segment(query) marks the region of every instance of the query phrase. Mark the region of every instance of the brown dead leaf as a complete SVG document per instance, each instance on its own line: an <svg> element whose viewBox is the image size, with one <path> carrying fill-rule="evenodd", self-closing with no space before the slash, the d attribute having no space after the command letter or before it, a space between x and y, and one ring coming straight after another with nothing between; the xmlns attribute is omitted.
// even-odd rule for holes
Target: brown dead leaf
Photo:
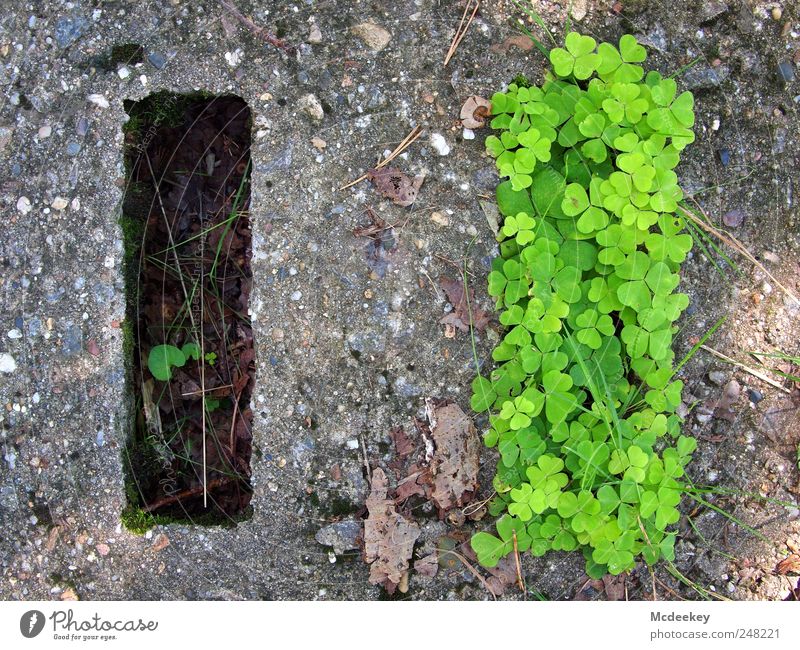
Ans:
<svg viewBox="0 0 800 650"><path fill-rule="evenodd" d="M470 323L470 310L472 317L472 325L479 330L483 330L488 325L490 318L489 314L482 310L475 301L474 290L470 288L468 300L465 294L464 282L461 278L453 279L446 277L440 277L439 284L445 292L449 301L453 306L453 311L447 314L440 320L440 324L451 325L464 332L468 332Z"/></svg>
<svg viewBox="0 0 800 650"><path fill-rule="evenodd" d="M533 48L533 41L525 35L520 34L508 37L501 44L495 44L490 47L490 51L506 54L510 48L515 47L523 51L528 51Z"/></svg>
<svg viewBox="0 0 800 650"><path fill-rule="evenodd" d="M485 98L475 95L468 97L461 109L460 116L464 128L471 129L482 128L485 124L485 118L491 114L491 102Z"/></svg>
<svg viewBox="0 0 800 650"><path fill-rule="evenodd" d="M72 587L68 587L68 588L64 590L60 596L60 600L65 601L79 601L80 599L75 591Z"/></svg>
<svg viewBox="0 0 800 650"><path fill-rule="evenodd" d="M516 585L517 581L516 563L512 553L501 559L496 566L491 568L480 567L491 575L483 581L484 587L494 596L500 596L504 594L509 586ZM461 546L461 555L475 566L479 566L478 560L476 555L468 543Z"/></svg>
<svg viewBox="0 0 800 650"><path fill-rule="evenodd" d="M714 418L724 419L731 422L735 420L736 413L732 408L739 398L741 392L741 388L739 384L736 380L731 380L726 385L723 390L722 396L715 402L708 403L705 405L713 410Z"/></svg>
<svg viewBox="0 0 800 650"><path fill-rule="evenodd" d="M389 434L395 446L395 450L396 454L399 458L403 458L413 453L415 449L415 445L402 426L398 426L390 430Z"/></svg>
<svg viewBox="0 0 800 650"><path fill-rule="evenodd" d="M416 463L409 468L409 474L399 482L395 491L395 503L399 503L413 496L426 496L427 492L426 489L429 483L430 471L426 468L421 471Z"/></svg>
<svg viewBox="0 0 800 650"><path fill-rule="evenodd" d="M424 176L415 176L413 179L399 169L387 167L373 169L367 172L366 176L373 184L381 195L385 198L389 198L397 205L404 207L412 205L416 199L420 188L424 180Z"/></svg>
<svg viewBox="0 0 800 650"><path fill-rule="evenodd" d="M157 552L159 552L166 548L170 545L170 541L168 537L163 533L159 533L154 539L152 546L152 549Z"/></svg>
<svg viewBox="0 0 800 650"><path fill-rule="evenodd" d="M779 562L776 566L775 573L780 575L795 574L800 574L800 555L792 554Z"/></svg>
<svg viewBox="0 0 800 650"><path fill-rule="evenodd" d="M435 552L414 562L414 570L424 576L431 578L435 577L438 572L439 564L438 553Z"/></svg>
<svg viewBox="0 0 800 650"><path fill-rule="evenodd" d="M602 579L603 587L607 601L617 601L626 600L626 573L614 576L610 575L604 575Z"/></svg>
<svg viewBox="0 0 800 650"><path fill-rule="evenodd" d="M420 534L419 526L414 522L407 519L397 512L393 501L387 498L388 488L388 480L383 470L378 468L373 471L371 487L371 491L366 501L369 516L364 523L364 559L370 566L369 583L384 586L390 594L402 583L407 573L415 542Z"/></svg>
<svg viewBox="0 0 800 650"><path fill-rule="evenodd" d="M478 489L479 451L478 434L472 421L457 404L445 403L432 409L431 416L431 427L435 450L431 463L432 485L431 498L442 513L454 507L460 507L469 502Z"/></svg>

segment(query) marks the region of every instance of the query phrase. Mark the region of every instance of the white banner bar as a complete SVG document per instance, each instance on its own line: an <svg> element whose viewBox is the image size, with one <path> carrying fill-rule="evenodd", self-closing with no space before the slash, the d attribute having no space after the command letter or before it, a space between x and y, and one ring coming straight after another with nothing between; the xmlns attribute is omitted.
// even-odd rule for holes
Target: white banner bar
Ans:
<svg viewBox="0 0 800 650"><path fill-rule="evenodd" d="M632 648L800 648L800 610L798 603L688 602L528 602L151 602L0 602L0 637L5 648L88 647L123 649L162 648L210 648L228 650L258 648L316 648L323 650L370 648L434 649L437 642L443 647L494 648L596 647L598 642L607 641L621 650Z"/></svg>

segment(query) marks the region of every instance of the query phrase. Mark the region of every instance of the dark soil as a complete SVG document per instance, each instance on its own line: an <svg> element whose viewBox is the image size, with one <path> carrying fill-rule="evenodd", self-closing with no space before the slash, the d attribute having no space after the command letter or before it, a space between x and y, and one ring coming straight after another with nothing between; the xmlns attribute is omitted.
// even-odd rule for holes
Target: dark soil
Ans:
<svg viewBox="0 0 800 650"><path fill-rule="evenodd" d="M252 330L247 315L251 284L251 235L248 213L250 198L250 109L239 97L177 96L158 93L127 107L131 119L127 133L127 157L130 174L124 216L128 239L129 322L134 323L132 377L136 399L135 424L129 448L129 497L146 512L177 518L223 519L241 514L249 505L252 443L250 401L253 388L255 355ZM201 346L200 359L187 358L183 367L172 367L169 381L158 381L147 367L151 348L165 344L181 348L188 343Z"/></svg>

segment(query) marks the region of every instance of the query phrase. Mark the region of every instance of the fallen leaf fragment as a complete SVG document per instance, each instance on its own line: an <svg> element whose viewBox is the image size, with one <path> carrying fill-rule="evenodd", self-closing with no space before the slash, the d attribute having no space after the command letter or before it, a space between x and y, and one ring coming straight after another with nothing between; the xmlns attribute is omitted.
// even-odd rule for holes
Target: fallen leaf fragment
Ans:
<svg viewBox="0 0 800 650"><path fill-rule="evenodd" d="M403 458L411 454L415 449L415 445L402 426L398 426L390 430L390 436L395 446L396 455L400 458Z"/></svg>
<svg viewBox="0 0 800 650"><path fill-rule="evenodd" d="M780 561L775 568L775 573L780 575L795 574L800 574L800 555L792 554Z"/></svg>
<svg viewBox="0 0 800 650"><path fill-rule="evenodd" d="M431 425L435 451L431 464L432 484L431 498L441 512L464 505L469 502L478 489L479 452L479 443L476 429L472 421L456 403L446 403L433 409Z"/></svg>
<svg viewBox="0 0 800 650"><path fill-rule="evenodd" d="M483 330L489 324L490 316L477 305L474 294L474 290L470 288L469 295L467 299L463 280L459 278L455 279L445 277L441 277L438 282L447 295L449 301L453 306L453 311L447 314L440 320L440 324L449 324L464 332L468 332L470 323L470 311L472 318L472 325L479 330Z"/></svg>
<svg viewBox="0 0 800 650"><path fill-rule="evenodd" d="M420 528L416 523L407 519L397 512L393 500L387 498L388 488L388 480L383 470L378 468L373 471L371 487L371 491L366 501L368 516L364 523L364 559L370 566L369 583L383 586L391 595L399 585L407 579L407 573L415 542L420 534Z"/></svg>
<svg viewBox="0 0 800 650"><path fill-rule="evenodd" d="M431 578L435 577L438 573L439 563L438 554L434 552L414 562L414 567L415 571L424 576Z"/></svg>
<svg viewBox="0 0 800 650"><path fill-rule="evenodd" d="M607 601L617 601L626 600L626 574L621 574L616 576L608 575L603 576L602 581Z"/></svg>
<svg viewBox="0 0 800 650"><path fill-rule="evenodd" d="M79 597L73 588L69 587L63 591L60 597L60 600L65 601L79 601Z"/></svg>
<svg viewBox="0 0 800 650"><path fill-rule="evenodd" d="M485 124L485 118L489 116L491 112L491 102L485 98L475 95L468 97L461 109L460 116L464 128L471 129L482 128Z"/></svg>
<svg viewBox="0 0 800 650"><path fill-rule="evenodd" d="M507 38L501 43L492 45L490 48L491 51L506 54L510 48L515 47L523 51L528 51L533 48L533 42L527 35L519 34Z"/></svg>
<svg viewBox="0 0 800 650"><path fill-rule="evenodd" d="M170 541L168 537L163 533L159 533L154 539L152 546L152 549L157 552L159 552L164 549L170 545Z"/></svg>
<svg viewBox="0 0 800 650"><path fill-rule="evenodd" d="M727 420L731 422L735 420L736 413L732 408L739 398L741 392L741 388L739 384L736 380L731 380L725 386L723 390L722 395L716 402L707 404L713 411L714 417Z"/></svg>
<svg viewBox="0 0 800 650"><path fill-rule="evenodd" d="M404 207L412 205L416 199L420 188L424 180L424 176L416 176L412 178L397 168L385 167L373 169L367 172L366 176L373 184L382 196L390 199L397 205Z"/></svg>

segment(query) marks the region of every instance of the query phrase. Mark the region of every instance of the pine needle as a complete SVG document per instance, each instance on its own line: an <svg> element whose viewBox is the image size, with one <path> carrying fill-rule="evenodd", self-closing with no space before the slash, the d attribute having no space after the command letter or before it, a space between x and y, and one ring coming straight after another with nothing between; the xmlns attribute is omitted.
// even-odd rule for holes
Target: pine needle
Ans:
<svg viewBox="0 0 800 650"><path fill-rule="evenodd" d="M700 345L699 347L720 359L729 363L739 368L770 385L788 394L791 394L791 390L787 389L778 382L768 377L762 373L744 364L721 353L716 350L705 345Z"/></svg>
<svg viewBox="0 0 800 650"><path fill-rule="evenodd" d="M787 288L774 277L744 246L735 236L728 234L722 232L713 226L705 213L698 207L705 219L699 219L691 210L687 210L684 206L679 206L682 214L692 220L698 227L715 236L730 247L738 252L755 266L761 270L767 277L798 305L800 305L800 300Z"/></svg>
<svg viewBox="0 0 800 650"><path fill-rule="evenodd" d="M480 6L480 0L476 0L475 5L468 19L466 19L467 13L472 3L472 0L468 0L465 7L459 26L449 48L444 60L444 66L447 66L467 32Z"/></svg>

